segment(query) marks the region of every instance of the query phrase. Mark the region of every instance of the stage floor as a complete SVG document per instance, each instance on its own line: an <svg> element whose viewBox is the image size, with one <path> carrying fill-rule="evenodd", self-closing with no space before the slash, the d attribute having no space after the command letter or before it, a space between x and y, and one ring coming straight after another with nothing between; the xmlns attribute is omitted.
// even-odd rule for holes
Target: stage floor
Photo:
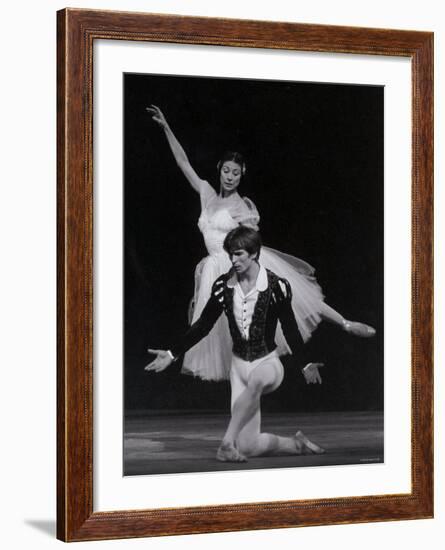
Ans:
<svg viewBox="0 0 445 550"><path fill-rule="evenodd" d="M238 464L217 462L215 458L216 451L229 420L229 415L208 412L190 413L147 414L128 415L125 420L124 449L124 476L138 475L235 470L241 470L357 464L382 463L384 459L383 448L383 412L355 412L332 412L307 414L297 413L271 413L263 415L262 430L284 436L291 436L298 430L302 430L305 435L325 449L326 453L322 455L314 455L250 458L247 463Z"/></svg>

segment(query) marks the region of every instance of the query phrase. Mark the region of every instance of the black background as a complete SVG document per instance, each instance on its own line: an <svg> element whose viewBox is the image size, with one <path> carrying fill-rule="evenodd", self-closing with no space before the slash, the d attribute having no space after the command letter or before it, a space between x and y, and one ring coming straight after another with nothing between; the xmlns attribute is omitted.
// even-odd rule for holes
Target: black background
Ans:
<svg viewBox="0 0 445 550"><path fill-rule="evenodd" d="M349 319L365 321L377 328L376 338L362 339L348 335L332 324L322 323L309 342L312 360L324 360L323 385L308 387L290 359L284 359L287 374L281 388L263 400L263 410L382 410L383 404L383 87L128 74L124 76L124 332L124 387L126 411L138 409L227 409L229 404L228 382L205 382L179 373L181 364L175 364L162 374L148 374L142 369L151 359L146 352L146 347L167 348L187 329L187 307L193 292L195 265L207 254L197 225L201 202L176 165L162 130L144 110L150 104L159 105L199 176L217 187L216 163L225 150L240 151L246 157L247 171L238 191L253 200L261 215L260 228L264 244L299 257L313 265L328 303Z"/></svg>

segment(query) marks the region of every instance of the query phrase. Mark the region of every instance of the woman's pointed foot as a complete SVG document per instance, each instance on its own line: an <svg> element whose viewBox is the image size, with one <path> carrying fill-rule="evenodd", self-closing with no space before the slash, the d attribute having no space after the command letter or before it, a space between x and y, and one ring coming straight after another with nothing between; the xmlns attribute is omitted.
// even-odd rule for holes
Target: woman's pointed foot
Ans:
<svg viewBox="0 0 445 550"><path fill-rule="evenodd" d="M372 337L376 334L376 330L371 326L363 323L345 320L343 320L343 327L345 331L356 336L367 338Z"/></svg>
<svg viewBox="0 0 445 550"><path fill-rule="evenodd" d="M302 431L298 431L294 436L296 444L297 454L325 454L325 449L324 449L308 439L303 433Z"/></svg>
<svg viewBox="0 0 445 550"><path fill-rule="evenodd" d="M219 448L216 455L216 460L223 462L247 462L247 458L243 454L239 452L233 444L222 443Z"/></svg>

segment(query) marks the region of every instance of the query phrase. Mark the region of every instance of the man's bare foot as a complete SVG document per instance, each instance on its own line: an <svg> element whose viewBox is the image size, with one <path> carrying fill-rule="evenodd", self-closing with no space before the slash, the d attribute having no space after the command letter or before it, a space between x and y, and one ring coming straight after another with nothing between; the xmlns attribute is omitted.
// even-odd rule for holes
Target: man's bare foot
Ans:
<svg viewBox="0 0 445 550"><path fill-rule="evenodd" d="M316 444L311 441L300 431L299 431L294 435L298 454L324 454L325 450Z"/></svg>
<svg viewBox="0 0 445 550"><path fill-rule="evenodd" d="M216 455L217 460L223 462L247 462L247 458L243 454L239 452L233 444L222 443L219 448Z"/></svg>

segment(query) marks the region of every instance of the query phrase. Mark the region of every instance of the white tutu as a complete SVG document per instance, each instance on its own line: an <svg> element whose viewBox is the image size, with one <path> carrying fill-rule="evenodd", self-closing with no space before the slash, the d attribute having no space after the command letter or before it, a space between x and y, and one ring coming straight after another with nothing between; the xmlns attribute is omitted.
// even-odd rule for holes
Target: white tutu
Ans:
<svg viewBox="0 0 445 550"><path fill-rule="evenodd" d="M210 193L210 198L203 202L203 209L198 224L203 236L209 255L198 264L195 271L195 284L193 322L198 319L210 295L213 282L232 267L229 258L223 248L223 241L229 231L245 221L254 226L260 219L252 202L241 198L238 194L230 200L223 200ZM292 289L292 306L303 341L309 340L311 334L321 320L321 311L324 298L321 289L313 275L314 269L302 260L267 247L262 246L259 260L260 264L289 281ZM221 315L209 334L188 351L184 357L182 372L195 375L205 380L218 380L229 379L232 351L232 341L229 331L226 315ZM290 352L279 324L276 335L277 352L281 355Z"/></svg>

